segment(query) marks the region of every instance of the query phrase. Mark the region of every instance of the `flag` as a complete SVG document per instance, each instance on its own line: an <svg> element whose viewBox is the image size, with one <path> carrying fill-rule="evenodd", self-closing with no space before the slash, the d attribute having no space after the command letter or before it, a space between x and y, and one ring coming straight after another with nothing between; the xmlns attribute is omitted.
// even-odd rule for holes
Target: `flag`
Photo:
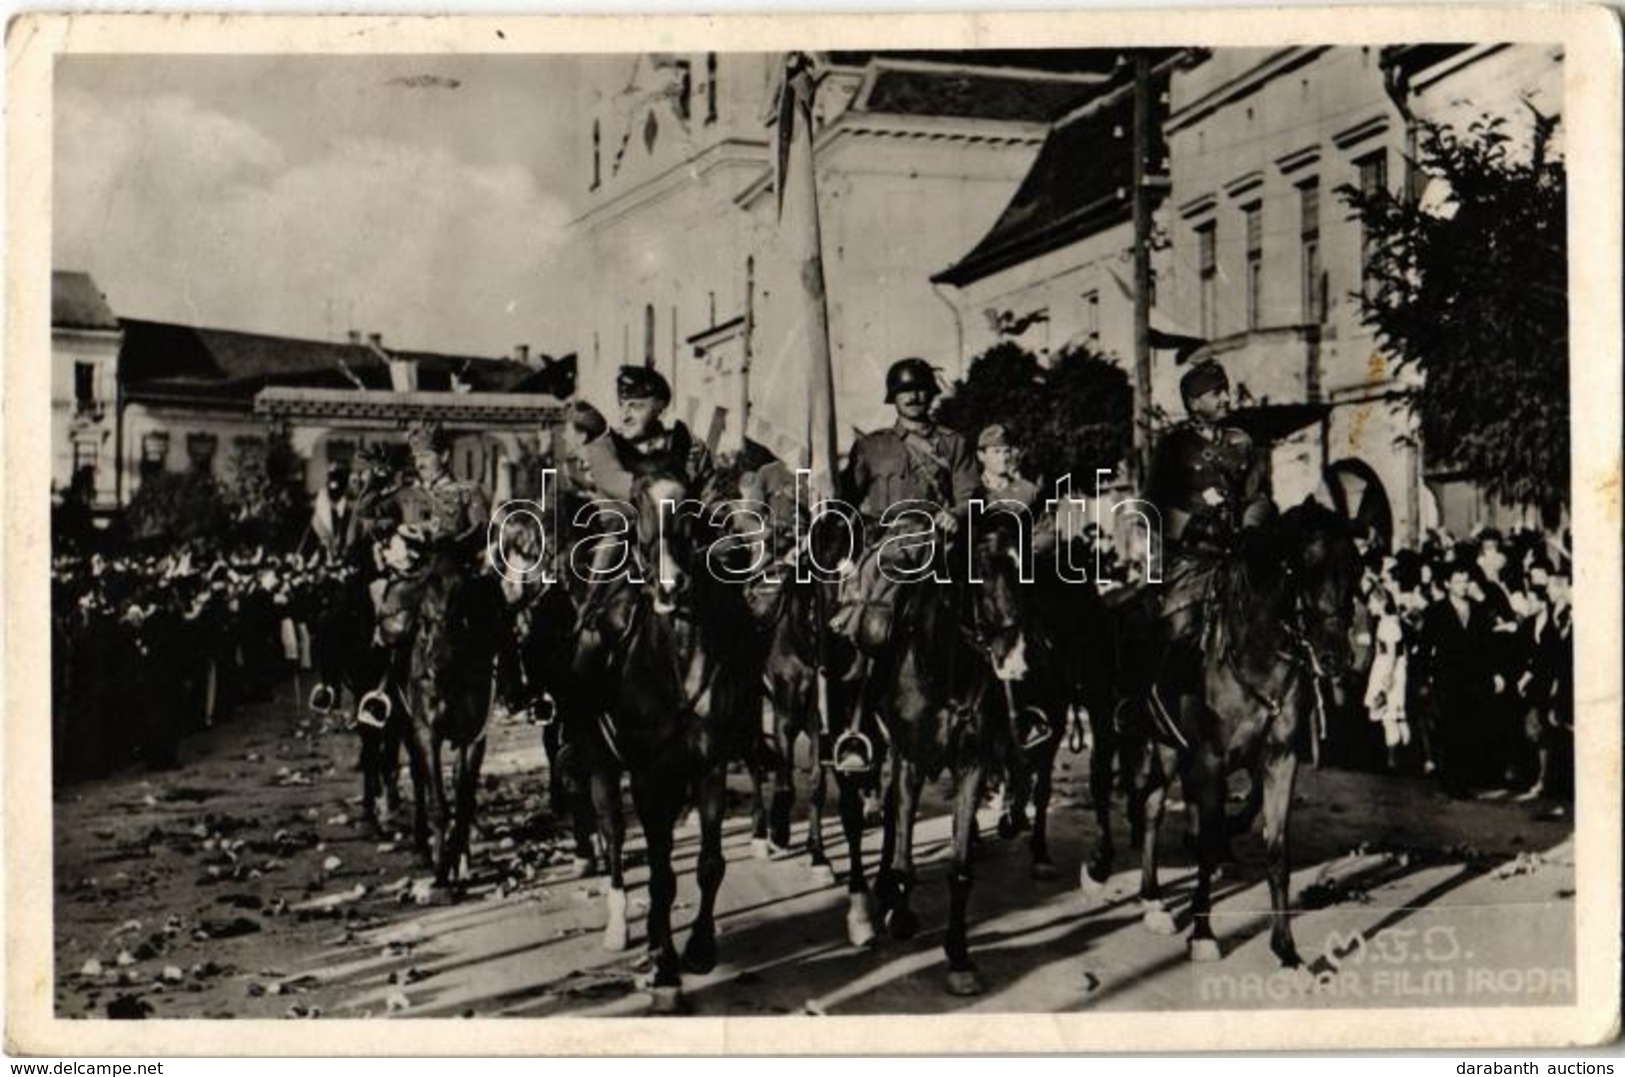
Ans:
<svg viewBox="0 0 1625 1077"><path fill-rule="evenodd" d="M786 286L768 328L769 346L763 350L760 383L770 392L751 404L752 424L760 441L794 451L796 466L811 470L812 498L833 494L837 464L834 373L832 363L813 152L812 108L816 87L816 60L805 52L787 54L779 70L774 163L776 222L769 234L774 257Z"/></svg>

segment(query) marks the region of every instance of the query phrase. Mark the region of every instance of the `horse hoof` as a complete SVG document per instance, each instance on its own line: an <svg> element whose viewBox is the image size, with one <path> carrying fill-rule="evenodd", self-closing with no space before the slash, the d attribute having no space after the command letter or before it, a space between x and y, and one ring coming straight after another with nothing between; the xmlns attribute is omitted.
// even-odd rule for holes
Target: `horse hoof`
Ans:
<svg viewBox="0 0 1625 1077"><path fill-rule="evenodd" d="M684 1002L680 986L655 986L650 988L651 994L650 1013L657 1015L676 1015L684 1012Z"/></svg>
<svg viewBox="0 0 1625 1077"><path fill-rule="evenodd" d="M764 838L756 838L751 840L751 849L753 858L759 860L767 860L771 858L771 847L769 842Z"/></svg>
<svg viewBox="0 0 1625 1077"><path fill-rule="evenodd" d="M947 989L950 994L959 997L965 997L978 995L984 992L985 988L976 970L950 970L947 976Z"/></svg>
<svg viewBox="0 0 1625 1077"><path fill-rule="evenodd" d="M717 963L716 943L714 939L709 939L702 942L700 936L691 936L683 955L683 967L685 971L698 975L704 975L713 971Z"/></svg>
<svg viewBox="0 0 1625 1077"><path fill-rule="evenodd" d="M1015 819L1008 814L1004 814L999 817L997 824L997 832L1001 839L1009 840L1015 837L1021 832L1021 828Z"/></svg>
<svg viewBox="0 0 1625 1077"><path fill-rule="evenodd" d="M1212 938L1192 938L1189 944L1189 957L1192 962L1203 963L1216 962L1222 957L1218 941Z"/></svg>
<svg viewBox="0 0 1625 1077"><path fill-rule="evenodd" d="M1143 915L1143 926L1149 933L1161 936L1171 936L1175 934L1177 929L1174 919L1164 908L1148 908Z"/></svg>
<svg viewBox="0 0 1625 1077"><path fill-rule="evenodd" d="M866 895L852 895L846 920L849 940L852 946L859 949L867 949L874 945L876 936L868 900Z"/></svg>
<svg viewBox="0 0 1625 1077"><path fill-rule="evenodd" d="M1087 864L1080 869L1079 876L1079 887L1086 900L1097 900L1105 895L1106 887L1106 880L1096 879Z"/></svg>
<svg viewBox="0 0 1625 1077"><path fill-rule="evenodd" d="M1048 861L1034 861L1031 870L1032 877L1037 880L1053 880L1059 877L1059 872L1055 865Z"/></svg>
<svg viewBox="0 0 1625 1077"><path fill-rule="evenodd" d="M829 863L816 863L811 866L811 874L814 882L822 886L834 885L838 881L834 868Z"/></svg>
<svg viewBox="0 0 1625 1077"><path fill-rule="evenodd" d="M905 941L914 937L918 930L918 919L910 909L904 908L895 908L888 911L885 920L887 931L892 938L901 941Z"/></svg>

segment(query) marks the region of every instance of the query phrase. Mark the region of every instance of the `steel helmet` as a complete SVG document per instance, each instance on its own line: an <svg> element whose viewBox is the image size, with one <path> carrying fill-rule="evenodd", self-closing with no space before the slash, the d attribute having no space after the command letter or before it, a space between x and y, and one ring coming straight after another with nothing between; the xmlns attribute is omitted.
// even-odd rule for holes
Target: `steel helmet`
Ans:
<svg viewBox="0 0 1625 1077"><path fill-rule="evenodd" d="M939 391L933 368L924 359L912 357L896 361L888 371L886 379L886 403L892 403L898 393L911 390L922 390L934 397Z"/></svg>

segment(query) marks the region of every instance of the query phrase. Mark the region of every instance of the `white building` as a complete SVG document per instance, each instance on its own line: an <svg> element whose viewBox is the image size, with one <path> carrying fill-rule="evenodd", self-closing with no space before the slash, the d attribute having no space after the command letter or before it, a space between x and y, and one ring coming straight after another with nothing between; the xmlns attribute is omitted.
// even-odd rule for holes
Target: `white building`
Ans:
<svg viewBox="0 0 1625 1077"><path fill-rule="evenodd" d="M119 503L117 456L118 358L123 333L104 296L87 273L55 270L52 275L52 489L65 491L79 473L93 496L93 508L110 509Z"/></svg>
<svg viewBox="0 0 1625 1077"><path fill-rule="evenodd" d="M775 298L790 292L775 256L776 213L768 125L777 57L763 54L647 55L584 60L584 109L593 146L590 207L577 223L583 282L582 387L589 400L611 400L614 370L623 363L653 365L674 385L676 415L715 444L738 430L747 320L756 355L797 338ZM919 354L942 368L945 379L961 374L963 326L951 298L929 278L969 249L992 225L1034 157L1049 123L1097 91L1112 58L1089 53L1008 55L833 53L817 93L815 154L839 422L845 432L890 422L883 400L883 372L894 359ZM757 383L749 388L753 403L785 389Z"/></svg>

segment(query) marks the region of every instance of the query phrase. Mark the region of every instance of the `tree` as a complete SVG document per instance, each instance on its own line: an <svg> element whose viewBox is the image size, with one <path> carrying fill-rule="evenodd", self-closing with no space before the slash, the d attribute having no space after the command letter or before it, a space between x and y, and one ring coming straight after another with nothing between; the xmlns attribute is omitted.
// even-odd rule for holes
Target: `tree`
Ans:
<svg viewBox="0 0 1625 1077"><path fill-rule="evenodd" d="M223 538L231 519L231 508L220 486L207 470L195 469L186 473L157 471L145 477L126 510L130 537L138 541L163 539L175 543Z"/></svg>
<svg viewBox="0 0 1625 1077"><path fill-rule="evenodd" d="M1414 399L1429 464L1465 473L1502 500L1556 510L1567 502L1569 483L1569 428L1565 169L1551 151L1555 122L1536 113L1531 140L1520 148L1499 117L1476 121L1464 133L1425 123L1420 130L1420 166L1443 197L1411 198L1405 192L1338 190L1360 219L1367 239L1368 279L1360 299L1364 316L1401 366L1414 366L1423 376Z"/></svg>
<svg viewBox="0 0 1625 1077"><path fill-rule="evenodd" d="M304 462L294 450L286 433L278 429L267 438L238 438L234 442L228 465L229 478L225 492L239 527L249 541L276 546L289 546L298 541L308 520L308 501L304 481Z"/></svg>
<svg viewBox="0 0 1625 1077"><path fill-rule="evenodd" d="M1022 449L1030 473L1052 479L1064 474L1074 475L1074 489L1092 490L1095 468L1117 468L1128 452L1131 436L1132 391L1126 374L1115 364L1082 348L1065 350L1047 371L1034 356L1011 341L998 343L971 361L965 378L955 382L938 408L939 420L974 441L981 430L992 423L1004 423L1013 441Z"/></svg>

